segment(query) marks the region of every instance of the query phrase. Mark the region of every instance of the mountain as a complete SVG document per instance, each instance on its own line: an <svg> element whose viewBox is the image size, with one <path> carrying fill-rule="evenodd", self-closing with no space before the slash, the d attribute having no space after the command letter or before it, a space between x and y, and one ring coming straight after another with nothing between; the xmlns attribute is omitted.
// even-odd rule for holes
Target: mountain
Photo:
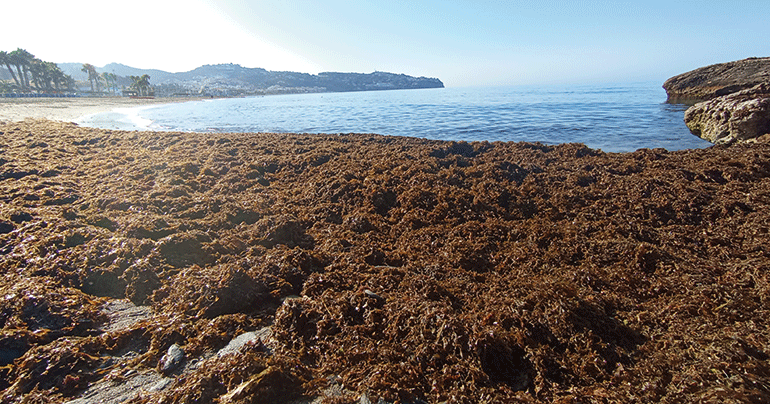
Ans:
<svg viewBox="0 0 770 404"><path fill-rule="evenodd" d="M109 72L122 77L148 75L158 95L188 94L223 95L229 96L236 95L286 93L363 91L380 90L433 88L444 88L443 83L438 78L415 77L406 75L383 72L363 73L348 73L328 72L313 74L284 71L270 71L260 68L246 68L236 64L204 65L187 72L171 73L159 70L138 69L120 64L114 63L96 69L98 73ZM87 80L87 75L81 71L82 64L72 63L58 64L61 70L78 80L83 81Z"/></svg>
<svg viewBox="0 0 770 404"><path fill-rule="evenodd" d="M97 72L100 73L106 72L115 74L122 77L139 76L146 74L150 75L153 79L163 79L174 74L160 70L154 69L141 69L132 67L117 63L111 63L101 67L96 67ZM88 81L88 75L80 69L82 69L83 63L57 63L58 66L64 73L69 75L79 81Z"/></svg>

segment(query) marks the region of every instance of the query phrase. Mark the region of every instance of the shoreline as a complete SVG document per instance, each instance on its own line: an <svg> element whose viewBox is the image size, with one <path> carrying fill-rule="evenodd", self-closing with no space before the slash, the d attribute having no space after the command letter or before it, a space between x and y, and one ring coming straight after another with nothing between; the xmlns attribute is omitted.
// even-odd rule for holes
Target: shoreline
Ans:
<svg viewBox="0 0 770 404"><path fill-rule="evenodd" d="M71 98L0 98L0 122L18 122L27 119L45 119L64 122L75 122L87 117L102 113L108 113L120 108L133 108L201 100L205 98L197 97L184 98L174 97L162 97L151 99L136 99L125 97L75 97Z"/></svg>
<svg viewBox="0 0 770 404"><path fill-rule="evenodd" d="M75 121L81 126L123 130L147 130L197 132L260 132L264 131L294 133L372 133L443 140L488 141L538 141L545 144L582 143L592 148L612 152L628 152L643 148L661 147L671 150L710 147L709 143L688 133L681 120L683 111L659 103L658 88L635 84L623 87L621 94L611 93L611 101L620 103L618 108L606 109L590 101L597 99L593 92L584 92L575 107L565 107L549 98L542 102L549 92L524 93L510 92L504 88L467 93L460 91L434 93L426 98L395 94L400 101L389 100L385 90L371 100L352 93L300 94L278 97L243 97L249 99L172 98L151 100L101 99L66 101L29 101L0 103L0 120L4 120L2 108L9 110L7 120L17 121L26 117L68 121ZM521 105L521 110L498 109L497 104L506 100ZM645 100L640 108L623 101L637 93ZM467 97L470 101L460 108L454 103ZM572 96L560 90L554 100ZM175 105L161 103L189 101L200 102ZM292 102L292 108L283 108L286 102ZM411 106L422 105L418 110Z"/></svg>

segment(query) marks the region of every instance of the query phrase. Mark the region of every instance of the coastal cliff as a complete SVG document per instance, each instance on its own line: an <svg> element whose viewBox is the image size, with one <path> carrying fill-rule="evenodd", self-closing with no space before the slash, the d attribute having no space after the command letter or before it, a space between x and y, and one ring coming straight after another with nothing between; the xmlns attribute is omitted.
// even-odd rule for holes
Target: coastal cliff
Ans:
<svg viewBox="0 0 770 404"><path fill-rule="evenodd" d="M684 121L693 134L715 144L752 141L769 141L765 135L770 135L770 83L766 84L760 84L751 88L696 104L685 111Z"/></svg>
<svg viewBox="0 0 770 404"><path fill-rule="evenodd" d="M770 58L749 58L743 60L713 65L697 69L668 79L663 86L668 95L668 102L677 103L694 103L685 113L684 120L691 133L715 144L764 141L770 140L766 135L770 133Z"/></svg>
<svg viewBox="0 0 770 404"><path fill-rule="evenodd" d="M665 81L663 85L670 103L677 103L692 104L748 89L762 83L770 83L770 57L751 58L725 63L716 64L696 69L673 77Z"/></svg>

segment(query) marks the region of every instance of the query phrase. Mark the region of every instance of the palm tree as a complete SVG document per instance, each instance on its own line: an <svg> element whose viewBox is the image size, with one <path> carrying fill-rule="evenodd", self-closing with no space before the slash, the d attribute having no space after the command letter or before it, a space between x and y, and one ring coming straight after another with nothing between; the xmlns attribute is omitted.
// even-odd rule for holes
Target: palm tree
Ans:
<svg viewBox="0 0 770 404"><path fill-rule="evenodd" d="M16 68L16 72L18 76L19 88L23 90L25 87L25 81L21 67L22 61L18 52L17 51L13 51L8 54L8 59L11 65L12 65Z"/></svg>
<svg viewBox="0 0 770 404"><path fill-rule="evenodd" d="M59 89L59 84L63 75L61 71L55 63L42 61L38 59L34 59L30 68L36 87L40 90L51 91L55 89Z"/></svg>
<svg viewBox="0 0 770 404"><path fill-rule="evenodd" d="M19 80L11 67L12 57L5 51L0 51L0 64L4 64L7 68L11 75L18 88L21 88L22 86Z"/></svg>
<svg viewBox="0 0 770 404"><path fill-rule="evenodd" d="M33 66L37 65L37 69L34 68L30 70L33 74L33 79L37 73L37 79L41 84L38 88L43 88L47 91L60 90L62 85L66 86L68 76L64 74L58 66L54 62L38 61L38 63L33 63Z"/></svg>
<svg viewBox="0 0 770 404"><path fill-rule="evenodd" d="M136 76L130 75L129 78L132 82L130 86L129 87L130 90L137 91L137 95L138 93L138 84L139 76Z"/></svg>
<svg viewBox="0 0 770 404"><path fill-rule="evenodd" d="M31 63L35 56L23 49L18 48L14 51L10 52L11 63L15 65L21 82L24 89L30 89L28 70Z"/></svg>
<svg viewBox="0 0 770 404"><path fill-rule="evenodd" d="M43 90L49 88L49 82L50 82L46 67L43 61L34 57L30 62L28 69L30 74L32 83L33 83L38 91Z"/></svg>
<svg viewBox="0 0 770 404"><path fill-rule="evenodd" d="M53 89L60 90L60 86L62 77L64 75L56 64L52 62L43 62L45 68L46 86Z"/></svg>
<svg viewBox="0 0 770 404"><path fill-rule="evenodd" d="M22 70L23 60L17 51L13 51L8 54L7 61L16 68L16 77L18 77L18 84L20 89L24 90L26 86L26 81Z"/></svg>
<svg viewBox="0 0 770 404"><path fill-rule="evenodd" d="M136 91L138 95L143 96L150 95L151 86L149 82L150 76L146 74L139 76L128 76L133 82L130 87Z"/></svg>
<svg viewBox="0 0 770 404"><path fill-rule="evenodd" d="M24 49L18 48L17 50L9 53L4 51L0 51L0 66L5 65L12 77L17 89L22 90L31 90L30 81L37 91L51 91L55 89L59 90L63 87L70 89L74 87L74 80L69 76L64 74L59 67L55 63L43 61L35 57ZM12 66L16 67L15 72Z"/></svg>
<svg viewBox="0 0 770 404"><path fill-rule="evenodd" d="M145 74L140 77L139 82L139 88L144 91L139 91L145 96L151 95L150 94L151 87L149 82L150 76L146 74Z"/></svg>
<svg viewBox="0 0 770 404"><path fill-rule="evenodd" d="M103 72L101 76L105 82L105 83L109 89L110 89L113 94L116 92L117 76L117 75L113 73Z"/></svg>
<svg viewBox="0 0 770 404"><path fill-rule="evenodd" d="M110 78L109 73L105 72L104 71L101 75L101 78L105 81L105 85L109 90L111 87L110 82Z"/></svg>
<svg viewBox="0 0 770 404"><path fill-rule="evenodd" d="M90 81L91 91L92 92L94 92L94 88L93 77L91 73L92 70L94 70L93 66L90 64L86 63L82 65L81 71L87 73L88 75L88 80Z"/></svg>
<svg viewBox="0 0 770 404"><path fill-rule="evenodd" d="M118 89L118 76L114 73L109 73L110 78L112 82L113 88L113 94L116 94Z"/></svg>
<svg viewBox="0 0 770 404"><path fill-rule="evenodd" d="M2 82L0 82L0 94L5 93L10 93L13 91L14 85L4 81Z"/></svg>
<svg viewBox="0 0 770 404"><path fill-rule="evenodd" d="M61 73L60 80L60 84L62 85L69 90L73 90L75 87L76 83L74 79L69 75L64 74L61 70L58 71Z"/></svg>
<svg viewBox="0 0 770 404"><path fill-rule="evenodd" d="M91 85L91 93L95 92L94 87L94 82L96 82L96 92L99 88L100 77L93 65L87 63L83 65L81 71L88 73L88 79Z"/></svg>

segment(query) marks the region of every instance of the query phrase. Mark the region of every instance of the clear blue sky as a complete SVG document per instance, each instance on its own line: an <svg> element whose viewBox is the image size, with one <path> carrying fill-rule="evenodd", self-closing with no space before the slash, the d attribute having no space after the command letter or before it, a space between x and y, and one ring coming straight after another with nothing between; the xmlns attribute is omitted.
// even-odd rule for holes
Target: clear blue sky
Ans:
<svg viewBox="0 0 770 404"><path fill-rule="evenodd" d="M317 73L322 71L369 72L376 70L439 78L448 86L647 81L663 81L670 76L702 66L754 56L770 56L770 4L767 0L569 1L425 1L413 0L369 1L225 0L39 1L10 1L1 7L5 18L0 27L0 50L26 49L41 59L56 62L88 62L100 67L112 61L142 68L156 68L169 71L188 71L202 64L235 63L249 67Z"/></svg>

